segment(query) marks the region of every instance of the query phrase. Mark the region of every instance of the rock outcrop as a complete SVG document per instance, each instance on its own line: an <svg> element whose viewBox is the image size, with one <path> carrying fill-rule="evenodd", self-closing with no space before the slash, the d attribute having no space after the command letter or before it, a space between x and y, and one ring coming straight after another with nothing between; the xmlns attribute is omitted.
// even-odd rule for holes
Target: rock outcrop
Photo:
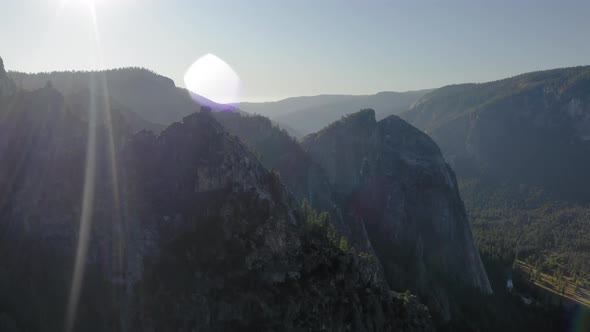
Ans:
<svg viewBox="0 0 590 332"><path fill-rule="evenodd" d="M445 286L452 282L477 288L486 293L491 293L489 281L474 243L457 186L454 173L444 160L436 144L426 135L394 115L377 122L373 110L364 110L347 117L304 139L303 146L325 169L331 184L338 195L345 198L342 208L348 223L366 231L371 244L384 268L388 282L396 289L410 289L416 291L426 299L430 308L446 319L450 318L451 296Z"/></svg>

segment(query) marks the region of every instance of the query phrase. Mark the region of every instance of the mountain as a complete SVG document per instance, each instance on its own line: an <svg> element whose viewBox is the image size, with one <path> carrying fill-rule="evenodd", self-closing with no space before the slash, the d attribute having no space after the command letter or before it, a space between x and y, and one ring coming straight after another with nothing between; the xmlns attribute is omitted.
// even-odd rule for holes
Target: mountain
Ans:
<svg viewBox="0 0 590 332"><path fill-rule="evenodd" d="M82 71L72 72L58 72L29 74L17 72L9 72L8 74L19 87L28 90L33 90L41 88L50 80L53 87L65 95L75 95L85 90L98 89L109 98L130 111L135 113L134 117L139 117L149 123L168 125L192 113L202 105L206 105L214 109L225 109L226 107L215 103L200 96L193 95L195 101L187 90L177 87L171 79L142 68L125 68L109 70L86 72Z"/></svg>
<svg viewBox="0 0 590 332"><path fill-rule="evenodd" d="M485 256L503 261L509 266L517 257L555 273L563 273L571 277L586 279L590 274L589 265L590 225L587 220L590 210L590 175L587 171L590 167L590 66L551 70L529 73L489 83L452 85L438 89L426 95L409 110L401 115L404 119L424 131L436 141L458 176L461 192L473 223L475 236ZM547 263L554 254L562 262L558 267Z"/></svg>
<svg viewBox="0 0 590 332"><path fill-rule="evenodd" d="M239 139L227 133L207 109L192 114L169 126L157 135L147 131L133 132L119 112L113 111L111 124L101 121L99 113L71 108L77 106L48 83L44 88L31 91L19 90L0 111L0 256L0 326L19 331L56 331L61 330L110 331L277 330L296 331L320 329L330 331L433 331L428 309L411 296L393 293L382 278L379 266L370 254L349 250L322 217L308 207L302 210L276 174L268 171ZM90 109L107 108L107 104L91 102ZM96 101L102 95L90 94L89 101Z"/></svg>
<svg viewBox="0 0 590 332"><path fill-rule="evenodd" d="M375 111L369 109L352 114L314 134L307 136L302 143L303 147L327 172L329 181L343 200L342 210L349 223L362 224L383 267L389 284L398 289L412 289L425 298L429 308L442 316L442 320L450 320L452 313L450 283L458 283L469 287L478 288L485 293L491 293L491 287L473 240L453 172L445 161L436 144L426 135L394 115L376 122Z"/></svg>
<svg viewBox="0 0 590 332"><path fill-rule="evenodd" d="M295 97L275 102L255 103L240 103L240 109L251 114L258 114L269 117L270 119L283 126L298 138L317 131L347 114L353 113L365 108L375 109L377 118L381 119L390 114L398 114L406 110L416 101L430 90L420 90L422 91L396 92L381 92L374 95L324 95L305 97Z"/></svg>

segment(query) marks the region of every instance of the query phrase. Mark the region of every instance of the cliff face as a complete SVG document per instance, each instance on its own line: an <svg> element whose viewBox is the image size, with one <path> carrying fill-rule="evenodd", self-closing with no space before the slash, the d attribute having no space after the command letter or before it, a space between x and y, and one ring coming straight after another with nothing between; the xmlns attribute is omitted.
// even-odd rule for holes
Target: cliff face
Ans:
<svg viewBox="0 0 590 332"><path fill-rule="evenodd" d="M439 312L447 320L450 314L449 292L444 289L447 282L458 281L462 284L478 288L487 293L491 292L489 281L473 241L453 172L446 163L435 143L427 136L397 117L391 116L377 122L373 110L364 110L348 116L317 133L304 138L303 146L325 169L334 188L345 200L342 209L348 222L354 225L362 224L378 257L383 265L387 279L392 287L399 289L411 289L419 292L427 301L432 310Z"/></svg>
<svg viewBox="0 0 590 332"><path fill-rule="evenodd" d="M76 254L83 245L88 250L81 261L84 272L73 330L96 331L289 330L370 331L432 331L428 309L414 300L404 298L389 290L379 277L379 269L370 258L339 248L321 232L308 230L298 205L276 175L266 170L238 139L229 135L208 112L196 113L169 127L157 136L148 132L130 135L125 126L91 126L75 116L58 92L49 87L38 91L20 93L10 107L0 110L0 232L0 315L20 330L43 331L63 330L72 282ZM79 231L88 226L90 236L84 241L78 241ZM90 191L90 206L84 199Z"/></svg>

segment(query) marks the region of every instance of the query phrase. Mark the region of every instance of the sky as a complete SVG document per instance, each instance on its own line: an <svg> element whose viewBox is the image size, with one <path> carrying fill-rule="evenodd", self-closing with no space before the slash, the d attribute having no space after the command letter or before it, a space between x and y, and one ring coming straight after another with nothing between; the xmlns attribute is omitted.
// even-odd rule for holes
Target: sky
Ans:
<svg viewBox="0 0 590 332"><path fill-rule="evenodd" d="M490 81L526 72L552 68L590 64L590 1L500 0L379 1L375 0L304 0L292 1L270 0L185 0L0 0L0 54L8 70L31 72L62 70L82 70L136 66L148 68L172 79L179 85L184 86L183 77L193 62L206 54L213 54L231 67L241 80L241 101L269 101L293 96L325 94L371 94L382 91L404 91L439 87L449 84Z"/></svg>

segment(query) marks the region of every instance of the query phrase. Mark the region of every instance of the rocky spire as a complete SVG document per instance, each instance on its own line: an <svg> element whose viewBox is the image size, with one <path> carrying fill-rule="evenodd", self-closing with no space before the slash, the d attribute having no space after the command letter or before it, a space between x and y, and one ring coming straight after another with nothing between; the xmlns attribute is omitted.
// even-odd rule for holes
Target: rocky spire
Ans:
<svg viewBox="0 0 590 332"><path fill-rule="evenodd" d="M352 239L358 241L369 241L382 265L389 284L395 289L410 289L423 297L434 314L445 321L449 320L457 305L449 299L456 296L450 287L442 286L445 280L455 280L465 287L479 288L485 293L491 293L492 289L474 242L453 171L446 163L438 147L432 139L396 116L391 116L376 122L373 110L364 110L339 120L316 134L308 135L302 142L304 149L325 169L329 180L341 198L341 209L349 225L368 235L363 234L357 238L354 232Z"/></svg>

